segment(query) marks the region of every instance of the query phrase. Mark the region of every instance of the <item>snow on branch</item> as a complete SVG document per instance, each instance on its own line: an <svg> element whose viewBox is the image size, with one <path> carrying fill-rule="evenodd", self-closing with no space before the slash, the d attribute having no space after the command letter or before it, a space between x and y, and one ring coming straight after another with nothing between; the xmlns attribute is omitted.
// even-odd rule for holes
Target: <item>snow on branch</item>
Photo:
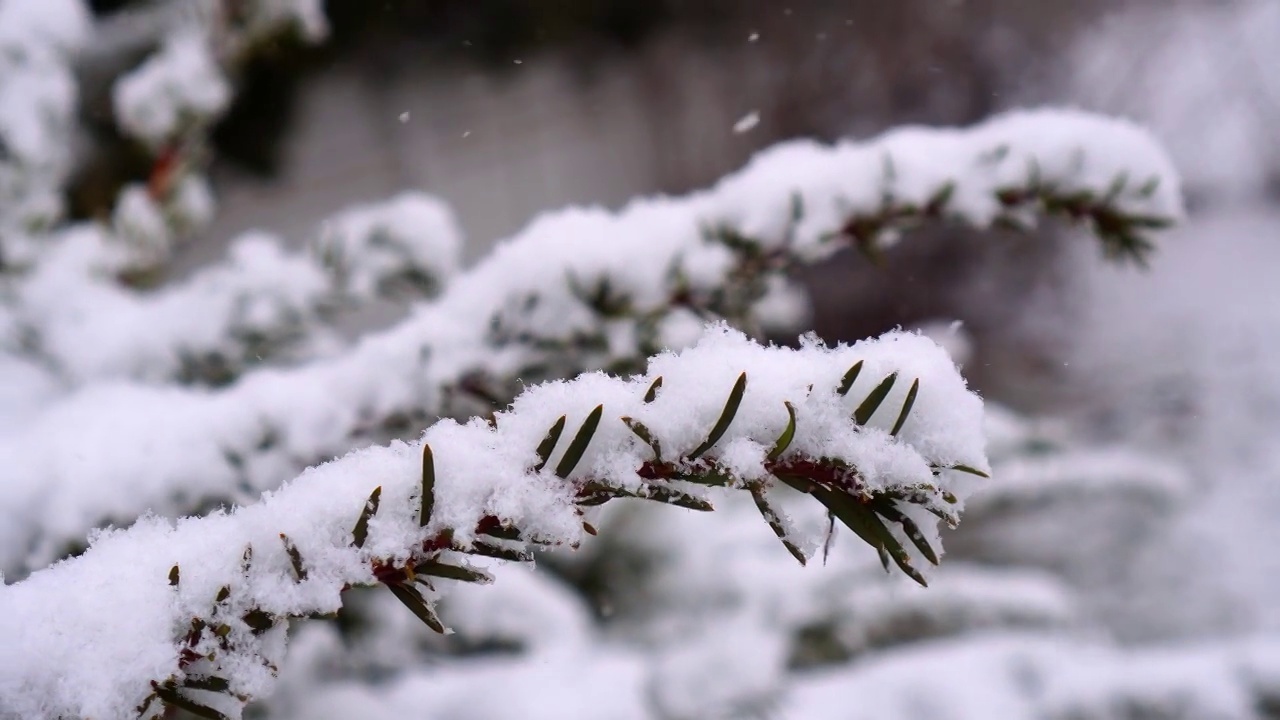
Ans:
<svg viewBox="0 0 1280 720"><path fill-rule="evenodd" d="M898 128L869 143L841 143L828 150L808 141L785 143L760 155L742 172L723 181L717 190L732 206L717 203L721 221L750 237L778 237L788 216L781 206L789 195L807 211L795 231L801 245L829 249L833 226L837 237L872 252L924 221L942 218L981 227L1004 226L1025 230L1043 216L1080 223L1100 240L1107 256L1142 261L1153 247L1150 234L1179 220L1183 213L1179 177L1165 151L1148 132L1131 123L1080 111L1046 109L1005 113L968 129ZM741 203L744 196L754 194L757 202Z"/></svg>
<svg viewBox="0 0 1280 720"><path fill-rule="evenodd" d="M386 201L353 206L322 222L320 236L315 243L315 249L329 272L336 276L344 293L355 299L366 300L376 297L423 297L437 294L446 280L458 270L462 249L462 232L450 208L438 198L415 192L404 192Z"/></svg>
<svg viewBox="0 0 1280 720"><path fill-rule="evenodd" d="M985 228L995 224L1023 226L1040 215L1084 222L1112 255L1142 259L1152 243L1148 233L1174 221L1181 213L1177 178L1159 145L1130 123L1069 111L1016 112L965 130L903 129L867 143L787 143L764 153L711 189L684 197L636 200L616 213L598 209L568 209L539 217L397 327L368 337L349 352L288 371L258 371L216 394L124 385L88 388L51 408L0 444L5 475L0 500L0 567L19 571L61 556L90 529L106 522L128 522L146 510L174 516L250 498L303 468L359 445L412 432L439 416L481 414L503 406L525 382L574 375L585 370L638 371L649 355L690 344L706 320L723 319L748 330L761 326L785 294L787 271L852 246L877 253L890 239L922 222L953 221ZM66 437L78 438L76 453L65 452Z"/></svg>
<svg viewBox="0 0 1280 720"><path fill-rule="evenodd" d="M163 265L174 243L208 222L214 207L205 174L212 152L208 142L211 128L230 106L241 70L254 55L284 40L320 41L328 32L321 0L191 0L179 3L155 3L118 12L97 27L94 51L108 56L148 51L146 59L114 81L111 97L115 120L120 130L148 151L153 161L145 183L132 183L121 190L113 217L116 234L135 243L137 271L150 272Z"/></svg>
<svg viewBox="0 0 1280 720"><path fill-rule="evenodd" d="M458 267L462 236L451 210L438 199L419 193L404 193L388 201L351 207L324 221L313 252L287 253L277 237L253 232L235 240L225 261L205 267L188 279L148 293L121 286L114 276L121 251L113 236L90 224L67 228L50 239L41 261L16 283L17 321L39 349L40 356L75 384L123 377L152 381L180 380L216 384L235 378L249 366L306 352L330 327L327 319L339 310L385 297L421 297L436 294Z"/></svg>
<svg viewBox="0 0 1280 720"><path fill-rule="evenodd" d="M189 149L201 143L200 135L221 116L231 102L235 77L250 55L272 41L286 37L317 43L329 32L320 0L250 0L246 2L227 2L223 0L195 0L178 6L159 5L124 14L121 27L104 29L107 34L141 34L160 45L146 60L117 80L112 90L112 101L117 119L125 133L158 151L167 147Z"/></svg>
<svg viewBox="0 0 1280 720"><path fill-rule="evenodd" d="M1162 532L1193 496L1197 483L1186 469L1158 454L1110 444L1096 445L1068 432L1066 427L1020 418L1001 406L987 403L985 415L988 455L1000 482L967 504L965 526L947 537L952 560L1047 570L1077 588L1126 594L1118 585L1132 570L1144 548L1160 542Z"/></svg>
<svg viewBox="0 0 1280 720"><path fill-rule="evenodd" d="M125 133L157 150L169 145L178 146L194 143L193 133L203 132L225 112L232 99L233 83L247 57L270 41L288 38L314 42L322 41L329 31L320 0L196 0L176 6L155 5L127 11L115 24L132 28L130 34L142 34L160 46L142 63L119 78L112 89L112 100L117 120ZM104 28L108 35L124 32L125 28Z"/></svg>
<svg viewBox="0 0 1280 720"><path fill-rule="evenodd" d="M174 34L164 40L160 49L137 68L120 79L113 88L112 98L116 115L124 131L156 147L160 147L179 132L182 124L220 115L231 101L231 88L216 60L207 50L205 41L200 33L189 31Z"/></svg>
<svg viewBox="0 0 1280 720"><path fill-rule="evenodd" d="M920 678L931 678L929 709L946 709L953 717L1120 718L1263 718L1273 715L1280 689L1280 637L1266 632L1247 638L1232 637L1119 648L1086 638L1067 638L1037 633L1009 633L935 645L916 651L887 654L847 668L803 679L792 692L785 718L827 717L831 707L842 707L854 696L868 717L909 717L921 714Z"/></svg>
<svg viewBox="0 0 1280 720"><path fill-rule="evenodd" d="M62 186L72 169L76 110L76 85L70 66L73 56L86 40L93 19L81 0L46 0L39 2L0 2L0 149L0 224L7 235L50 225L60 219L63 209ZM9 249L10 239L6 236L0 246L0 254Z"/></svg>
<svg viewBox="0 0 1280 720"><path fill-rule="evenodd" d="M710 510L709 487L751 494L766 524L802 563L818 547L819 538L800 536L775 507L776 494L797 491L811 496L891 564L923 584L919 565L938 561L937 518L957 523L964 498L986 472L981 407L944 351L922 336L900 333L831 349L809 336L798 350L762 346L722 325L708 327L695 347L653 358L645 375L622 380L599 372L532 387L490 420L442 421L427 430L421 442L366 449L313 469L254 505L173 522L150 515L128 529L100 532L85 553L0 589L0 694L5 700L3 718L155 717L167 706L192 710L207 717L238 717L244 702L267 693L282 659L288 620L336 612L348 587L382 584L432 629L447 632L434 602L453 583L487 583L492 578L467 556L529 561L536 547L574 546L589 532L591 508L617 498L639 498L696 510Z"/></svg>

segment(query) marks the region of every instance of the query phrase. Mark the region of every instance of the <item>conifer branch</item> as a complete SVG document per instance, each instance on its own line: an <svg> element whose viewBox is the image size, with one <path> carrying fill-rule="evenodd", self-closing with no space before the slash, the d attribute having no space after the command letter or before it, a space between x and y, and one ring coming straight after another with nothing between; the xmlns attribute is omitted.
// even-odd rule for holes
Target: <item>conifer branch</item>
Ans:
<svg viewBox="0 0 1280 720"><path fill-rule="evenodd" d="M49 617L16 618L43 632L71 632L107 611L114 617L112 630L93 644L66 648L68 667L116 667L111 697L127 697L138 717L152 717L166 706L208 717L231 717L264 686L246 667L276 673L281 635L290 621L337 611L343 589L382 584L429 628L446 633L447 624L434 605L448 583L489 583L493 577L474 558L527 562L539 548L576 546L584 535L590 507L624 497L704 511L714 509L706 485L753 496L771 532L803 563L808 542L793 535L783 514L765 500L765 488L785 486L813 496L879 552L887 553L902 571L924 584L908 546L936 561L936 537L926 537L910 507L958 520L950 498L976 483L962 475L934 475L928 467L950 456L981 467L986 462L974 431L981 421L981 402L967 390L942 350L920 336L898 334L852 347L766 348L719 327L686 353L655 358L650 375L630 380L589 375L567 384L532 387L494 422L441 423L429 429L420 445L365 450L311 471L264 501L223 516L186 520L175 530L154 519L102 538L83 555L3 589L17 606ZM948 421L963 424L945 437L912 434L910 424L896 437L879 425L856 422L857 393L837 394L844 369L857 360L881 372L902 362L929 375L910 412L929 413L944 407ZM78 683L71 677L28 676L17 686L63 698L45 705L60 714L103 714L95 683ZM566 448L538 449L548 416L582 419ZM135 656L171 642L174 664L165 676L139 676ZM652 438L660 438L666 455L659 457L623 418L641 418ZM174 633L167 639L154 635L154 615L168 613ZM140 590L160 606L124 606ZM904 459L889 466L862 461L889 453ZM651 401L646 398L660 371L665 390ZM92 593L77 590L82 578L94 578ZM690 431L686 418L703 419L703 428ZM745 369L731 374L718 370L728 362ZM774 378L767 387L751 384L751 377ZM128 634L139 622L153 631ZM79 687L70 699L56 688ZM901 410L902 398L885 400Z"/></svg>
<svg viewBox="0 0 1280 720"><path fill-rule="evenodd" d="M412 435L440 416L465 417L497 411L523 384L576 375L586 371L637 372L646 358L667 347L681 347L706 320L723 319L748 331L761 325L760 304L799 265L818 262L844 247L873 248L918 220L960 222L983 227L1025 214L1102 220L1089 226L1107 247L1126 248L1120 255L1140 259L1149 243L1113 238L1145 235L1181 215L1176 178L1150 138L1127 124L1085 115L1046 112L1009 115L959 133L920 131L907 142L893 134L869 143L822 147L800 144L781 146L703 195L633 205L619 214L572 210L544 219L507 243L495 255L455 279L447 291L400 326L370 338L346 355L264 378L251 377L215 395L153 400L155 389L134 387L123 401L156 404L156 425L182 428L182 439L196 438L206 456L226 458L196 470L202 498L177 502L153 467L134 467L116 457L89 460L83 482L138 487L136 506L176 515L280 484L281 476L261 470L318 462L359 444ZM89 521L72 536L31 527L30 557L56 558L94 524L129 521L133 516L87 506L77 512ZM937 167L906 149L934 144L973 157L972 167ZM63 433L60 426L32 429L34 438L20 442L18 467L45 466L43 433ZM97 413L79 421L113 436L116 447L163 441L115 430L111 414ZM1092 142L1103 136L1129 141L1132 153L1118 158L1088 151ZM869 147L894 156L896 173L886 179L878 164L867 165ZM84 504L72 483L48 496L49 503ZM353 406L337 413L321 388L340 388ZM1071 128L1037 147L1034 130L1042 124ZM604 237L612 244L608 261L587 250ZM867 186L882 188L873 201L856 200ZM1155 182L1119 183L1117 177L1153 178ZM262 427L259 435L224 428ZM325 417L324 432L315 433L316 417Z"/></svg>

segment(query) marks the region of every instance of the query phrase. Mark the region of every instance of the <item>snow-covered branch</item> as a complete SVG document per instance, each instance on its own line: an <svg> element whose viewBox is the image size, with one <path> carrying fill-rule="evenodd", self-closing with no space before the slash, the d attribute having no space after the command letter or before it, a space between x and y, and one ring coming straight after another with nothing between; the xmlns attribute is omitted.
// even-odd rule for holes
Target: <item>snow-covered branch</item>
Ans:
<svg viewBox="0 0 1280 720"><path fill-rule="evenodd" d="M579 553L554 556L551 585L562 579L602 609L599 634L640 646L634 661L650 679L643 690L684 709L671 717L737 717L742 703L780 704L803 679L794 670L828 672L844 663L922 643L943 643L993 630L1081 631L1102 612L1119 627L1134 627L1130 615L1097 599L1131 588L1121 579L1145 553L1163 551L1159 530L1174 522L1175 491L1189 486L1163 456L1094 448L1058 428L1022 419L988 402L983 413L993 482L965 502L964 521L946 536L947 559L926 590L911 587L901 576L881 574L873 556L836 547L820 567L800 568L768 538L757 535L758 513L748 497L717 498L715 516L705 518L638 504L614 506L598 523L602 536ZM364 660L324 652L325 668L343 661L344 677L360 677L382 657L397 658L376 665L388 672L470 647L517 645L523 652L510 662L513 674L537 674L548 644L559 653L592 652L542 630L540 618L560 616L543 609L534 621L504 620L505 612L486 603L467 613L480 619L458 626L460 638L427 649L380 613L359 613L366 630ZM820 523L822 509L799 495L779 507L798 523ZM750 646L750 671L727 671L723 665ZM569 615L577 608L549 593L544 602ZM507 610L525 603L504 594L492 600ZM462 686L473 676L461 668L451 675Z"/></svg>
<svg viewBox="0 0 1280 720"><path fill-rule="evenodd" d="M405 193L388 201L349 208L322 222L319 236L310 252L287 253L278 238L255 232L235 240L225 261L202 268L190 278L150 292L124 287L114 277L121 249L112 235L96 225L70 227L50 238L41 262L14 282L16 299L14 316L42 360L73 385L116 378L132 378L151 382L181 380L215 384L231 380L252 365L304 355L332 329L327 319L337 311L387 297L422 297L437 293L456 270L463 240L454 216L440 200L419 193Z"/></svg>
<svg viewBox="0 0 1280 720"><path fill-rule="evenodd" d="M116 80L112 97L116 124L123 133L148 148L154 159L147 179L121 187L112 212L112 232L130 248L129 270L149 274L163 266L178 238L205 224L212 217L213 200L203 173L210 156L207 134L230 103L238 67L259 47L283 36L318 41L328 32L320 0L194 0L178 3L157 3L116 13L105 23L97 24L85 0L48 0L37 3L12 1L0 9L0 164L0 224L4 231L0 248L0 270L29 267L41 254L44 237L64 219L63 195L78 152L84 149L76 112L79 98L73 63L111 67L116 59L154 50L149 57Z"/></svg>
<svg viewBox="0 0 1280 720"><path fill-rule="evenodd" d="M1084 219L1109 249L1141 258L1149 242L1142 230L1181 216L1176 176L1159 147L1141 130L1127 123L1072 112L1043 111L1009 114L967 130L899 130L869 144L792 142L766 152L710 190L682 198L637 200L616 214L597 209L570 209L542 216L395 328L368 337L350 352L294 370L255 372L214 394L135 386L91 387L58 404L0 444L6 475L0 494L2 568L39 567L104 522L131 520L146 510L172 515L250 498L303 468L371 440L404 434L440 415L467 415L503 406L523 381L562 377L597 368L636 372L653 352L688 345L706 319L725 318L739 327L754 328L770 314L789 267L821 260L851 244L876 249L913 221L942 218L983 227L1045 214ZM81 439L75 453L64 452L67 433Z"/></svg>
<svg viewBox="0 0 1280 720"><path fill-rule="evenodd" d="M6 698L5 717L42 718L155 716L165 704L237 716L243 703L268 691L282 656L288 619L335 612L348 586L382 584L434 630L445 631L433 607L439 591L455 582L489 582L489 575L466 562L467 555L526 561L532 548L576 545L591 528L591 508L618 497L642 498L697 510L710 510L709 487L745 491L753 497L766 523L802 562L818 547L823 528L797 528L775 508L775 496L797 490L811 496L889 562L923 583L919 565L937 561L936 519L957 522L964 498L987 469L981 429L981 401L968 390L944 351L921 336L898 333L833 350L808 337L798 350L762 346L723 326L712 326L690 350L654 357L645 375L624 380L598 373L530 388L490 421L438 422L416 443L368 449L311 470L255 505L175 523L149 516L128 529L100 533L87 552L0 590L0 697Z"/></svg>
<svg viewBox="0 0 1280 720"><path fill-rule="evenodd" d="M346 297L361 302L376 298L399 299L418 299L438 294L458 268L462 252L462 232L451 209L438 198L416 192L404 192L388 200L350 207L323 221L313 248Z"/></svg>
<svg viewBox="0 0 1280 720"><path fill-rule="evenodd" d="M152 154L152 164L146 182L124 187L116 204L116 233L138 246L135 261L144 273L163 266L175 242L207 222L212 213L212 201L204 175L212 154L209 131L230 106L241 66L259 49L284 38L320 41L328 32L320 0L191 0L180 3L167 3L118 14L101 33L109 39L92 49L102 52L122 52L136 43L153 52L144 61L115 80L111 96L116 126Z"/></svg>
<svg viewBox="0 0 1280 720"><path fill-rule="evenodd" d="M80 0L49 0L40 3L6 2L0 5L0 196L0 226L6 235L48 227L62 217L62 187L72 168L77 93L70 67L74 53L86 40L92 19ZM4 265L11 238L5 237L0 247L0 269Z"/></svg>

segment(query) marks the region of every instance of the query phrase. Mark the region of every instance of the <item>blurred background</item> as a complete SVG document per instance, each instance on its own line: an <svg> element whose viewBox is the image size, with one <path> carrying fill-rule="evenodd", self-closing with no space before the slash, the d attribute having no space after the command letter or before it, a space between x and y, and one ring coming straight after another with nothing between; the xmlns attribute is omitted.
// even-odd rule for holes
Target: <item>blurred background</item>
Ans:
<svg viewBox="0 0 1280 720"><path fill-rule="evenodd" d="M574 203L617 207L635 195L684 192L710 184L762 148L788 138L867 138L900 123L969 124L1006 108L1038 104L1072 105L1131 117L1152 127L1175 155L1197 217L1266 209L1280 193L1280 78L1280 4L1266 0L1090 0L1051 4L1004 0L811 1L790 3L750 0L388 0L327 0L330 36L320 45L276 34L242 52L234 100L214 130L211 178L221 210L196 241L184 244L175 266L191 268L223 255L227 241L250 228L267 229L300 243L328 209L419 188L447 200L461 219L472 259L540 213ZM1064 286L1079 282L1051 233L1035 244L952 231L899 248L880 269L850 257L812 271L816 331L831 339L854 339L890 327L945 316L963 320L1001 367L988 373L985 359L970 369L981 386L1038 402L1050 388L1028 386L1026 377L1058 374L1063 316L1078 312ZM113 126L109 76L127 71L148 55L173 25L174 3L96 0L99 24L80 65L85 82L91 146L71 184L72 212L83 218L107 214L121 184L149 176L154 162Z"/></svg>
<svg viewBox="0 0 1280 720"><path fill-rule="evenodd" d="M871 137L898 124L969 125L1000 111L1028 105L1073 105L1144 123L1164 142L1184 176L1189 221L1166 237L1147 270L1103 264L1096 247L1078 234L1050 227L1030 236L936 228L913 236L874 266L852 252L804 272L813 303L811 327L830 342L867 336L896 326L937 328L961 321L964 371L986 397L1025 413L1057 418L1083 443L1124 444L1184 468L1194 484L1179 509L1139 529L1105 513L1094 500L1114 496L1105 486L1093 488L1046 518L1022 514L1024 539L1050 527L1067 530L1039 540L1064 547L1080 542L1079 518L1105 518L1124 554L1107 545L1086 560L1104 568L1052 566L1086 591L1090 610L1105 618L1092 626L1126 642L1183 641L1280 631L1280 0L329 0L322 5L330 31L323 42L273 33L238 52L230 107L215 122L206 156L219 211L209 224L175 251L174 270L189 272L223 256L228 241L251 228L274 232L301 247L320 218L339 207L420 189L448 201L466 233L468 263L536 216L567 205L596 204L617 208L636 195L679 194L714 184L760 149L798 136L828 140ZM75 219L110 216L121 187L154 179L165 156L141 147L116 124L111 85L154 51L174 25L182 3L108 0L92 2L97 24L78 60L82 129L69 185L67 207ZM988 561L999 567L1040 562L1011 552L1013 532L983 542L981 517L1002 523L1000 509L975 510L977 531L948 544L961 559ZM1209 717L1178 711L1096 717ZM1280 717L1280 690L1258 717ZM1121 463L1098 473L1120 478L1130 471Z"/></svg>

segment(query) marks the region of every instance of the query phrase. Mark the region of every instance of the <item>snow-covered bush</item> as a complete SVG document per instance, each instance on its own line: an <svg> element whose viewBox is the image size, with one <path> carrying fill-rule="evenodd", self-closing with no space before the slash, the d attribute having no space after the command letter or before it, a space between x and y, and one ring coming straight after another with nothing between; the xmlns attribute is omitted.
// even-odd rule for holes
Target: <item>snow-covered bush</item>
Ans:
<svg viewBox="0 0 1280 720"><path fill-rule="evenodd" d="M388 202L351 208L321 223L312 252L287 253L281 240L264 233L251 233L235 240L226 259L158 289L142 291L123 285L110 273L116 237L102 227L84 225L68 228L45 240L45 259L14 282L14 315L42 363L53 367L74 386L114 378L158 382L177 380L207 383L227 382L254 364L307 357L306 351L333 344L331 322L341 310L392 295L431 296L456 269L462 238L450 211L433 197L408 193ZM341 257L334 248L349 248Z"/></svg>
<svg viewBox="0 0 1280 720"><path fill-rule="evenodd" d="M147 509L172 515L251 498L308 466L368 442L410 434L437 416L483 414L504 406L522 382L571 376L584 370L638 371L656 351L688 345L709 319L723 319L752 330L776 315L788 268L820 260L851 244L870 252L919 222L951 220L981 226L1033 222L1039 213L1087 221L1108 252L1141 260L1147 248L1145 229L1167 223L1179 213L1176 180L1160 151L1133 126L1069 112L1016 113L966 131L901 130L869 144L790 143L767 152L711 190L683 198L636 201L618 213L574 209L541 217L476 266L455 277L437 300L416 307L404 322L316 362L249 376L215 393L136 383L91 384L71 393L0 445L0 453L14 469L0 503L13 550L0 559L8 572L57 558L94 526L130 520ZM96 439L71 456L58 449L67 432ZM154 447L147 455L121 453L120 447Z"/></svg>
<svg viewBox="0 0 1280 720"><path fill-rule="evenodd" d="M865 687L867 716L905 715L907 673L941 675L932 657L912 658L909 643L954 643L1014 708L1035 707L1054 717L1106 717L1116 696L1139 710L1174 701L1157 685L1075 694L1098 678L1067 679L1038 695L1019 684L1061 662L1054 649L1028 640L966 639L979 631L1075 632L1128 610L1089 599L1124 572L1123 553L1174 508L1186 484L1177 471L1110 447L1084 450L997 408L986 415L943 348L912 332L833 347L808 334L792 349L761 344L764 336L798 335L805 305L790 272L851 247L874 259L921 224L1025 229L1047 218L1074 223L1099 240L1106 256L1143 262L1158 231L1181 217L1178 180L1162 150L1134 125L1072 111L1015 112L966 129L903 128L867 142L790 142L769 150L711 188L684 197L637 199L618 211L573 208L543 215L471 268L458 269L461 234L445 206L417 192L347 210L319 223L309 252L292 253L265 231L237 239L226 259L176 279L164 271L174 243L214 212L203 174L209 126L234 93L236 64L261 39L290 27L313 39L323 33L317 2L203 2L158 18L166 39L114 86L117 123L156 156L150 181L124 187L111 218L62 222L55 199L71 161L57 141L11 167L0 216L5 263L0 288L0 373L22 380L0 402L0 654L0 718L155 717L171 708L209 717L237 717L255 699L276 717L510 717L658 717L822 716L837 683ZM88 16L69 0L58 32L36 32L48 18L0 3L0 42L28 43L40 65L0 66L0 96L47 82L61 121L40 129L71 135L75 95L66 66ZM1230 667L1215 648L1202 661L1235 690L1226 700L1190 692L1181 708L1207 712L1277 695L1271 646ZM400 321L350 342L335 326L343 310L377 301L399 304ZM1088 542L1039 530L1086 506L1094 512ZM1077 636L1078 651L1113 663L1122 652ZM572 676L574 689L547 695Z"/></svg>
<svg viewBox="0 0 1280 720"><path fill-rule="evenodd" d="M365 450L313 470L255 505L182 522L145 518L128 530L99 534L88 552L5 590L5 695L22 717L121 716L156 699L172 705L200 704L234 713L243 700L263 694L282 659L285 620L337 611L344 588L381 582L434 630L446 630L431 605L437 583L491 581L488 573L465 562L468 555L527 561L532 547L574 545L593 532L588 509L619 497L641 498L696 510L712 509L704 487L747 491L781 542L802 562L816 550L821 521L807 532L776 507L775 496L789 490L807 494L902 570L923 583L917 566L937 560L933 515L955 524L964 498L985 474L979 400L968 392L946 355L929 341L909 334L831 351L811 340L798 350L762 347L724 328L712 328L698 344L682 353L657 356L646 374L624 380L597 373L529 389L490 421L436 423L418 443ZM913 377L912 390L885 394L886 382L858 380L859 370L875 378Z"/></svg>
<svg viewBox="0 0 1280 720"><path fill-rule="evenodd" d="M77 92L69 62L91 27L89 13L79 0L51 0L41 3L5 2L0 8L0 148L0 226L5 234L47 227L59 219L62 212L61 191L73 164L71 140L74 134ZM4 263L12 262L7 254L0 257Z"/></svg>

